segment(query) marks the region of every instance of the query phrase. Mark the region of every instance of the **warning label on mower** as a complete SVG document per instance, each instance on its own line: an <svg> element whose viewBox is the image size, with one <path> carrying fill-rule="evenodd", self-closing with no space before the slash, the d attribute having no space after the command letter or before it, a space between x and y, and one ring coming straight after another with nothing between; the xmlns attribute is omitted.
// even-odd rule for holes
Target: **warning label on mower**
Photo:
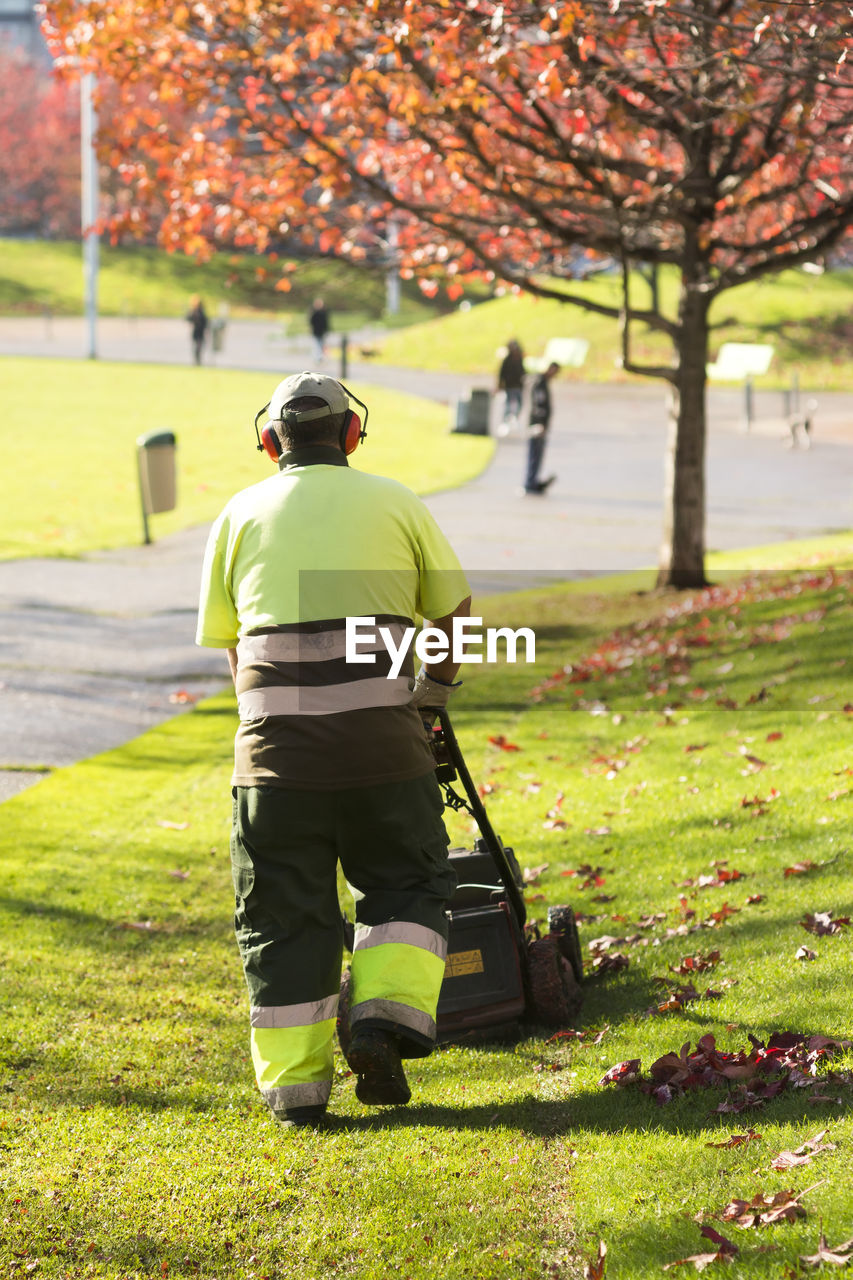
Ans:
<svg viewBox="0 0 853 1280"><path fill-rule="evenodd" d="M481 951L477 950L454 952L447 955L445 975L448 978L483 972L484 968Z"/></svg>

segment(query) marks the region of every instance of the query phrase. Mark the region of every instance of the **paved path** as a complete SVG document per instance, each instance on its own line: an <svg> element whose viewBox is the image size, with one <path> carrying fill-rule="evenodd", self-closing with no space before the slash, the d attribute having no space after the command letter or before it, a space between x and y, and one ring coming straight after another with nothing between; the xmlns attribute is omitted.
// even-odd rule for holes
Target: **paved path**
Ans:
<svg viewBox="0 0 853 1280"><path fill-rule="evenodd" d="M192 645L200 561L206 530L196 528L144 547L89 555L77 560L34 560L0 563L0 800L38 779L39 774L2 769L2 765L64 765L118 745L189 704L172 701L182 690L196 696L222 686L224 656ZM525 447L521 438L500 439L492 465L464 490L434 494L426 501L455 546L478 591L504 590L556 576L572 577L655 564L661 528L665 404L659 386L556 385L556 419L545 467L559 478L545 499L520 496ZM741 431L739 392L715 389L710 393L708 546L721 549L760 544L850 527L853 519L853 396L819 396L815 447L807 452L785 448L780 397L769 393L758 398L759 417L751 433ZM181 321L101 321L101 356L172 362L186 359L186 327ZM311 363L307 340L287 344L267 324L231 324L221 366L268 369L273 378ZM82 321L0 321L0 354L83 355ZM487 380L384 367L354 360L347 376L448 402Z"/></svg>

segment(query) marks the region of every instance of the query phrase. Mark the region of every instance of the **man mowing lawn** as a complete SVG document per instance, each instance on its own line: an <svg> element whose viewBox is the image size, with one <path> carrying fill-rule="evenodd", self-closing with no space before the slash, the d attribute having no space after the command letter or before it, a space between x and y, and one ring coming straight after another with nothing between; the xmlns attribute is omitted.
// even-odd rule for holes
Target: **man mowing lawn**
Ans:
<svg viewBox="0 0 853 1280"><path fill-rule="evenodd" d="M346 462L365 434L341 383L321 374L301 373L281 381L263 412L269 415L258 444L278 463L278 474L232 497L211 530L204 562L197 642L226 649L238 696L231 852L236 901L235 926L251 1002L251 1046L258 1084L276 1119L291 1125L317 1125L324 1116L332 1085L332 1044L341 971L343 935L336 885L338 859L357 902L349 1063L358 1076L356 1096L367 1105L404 1104L410 1096L401 1058L427 1056L435 1041L435 1014L446 954L445 906L453 885L434 763L418 708L445 706L459 665L448 658L422 666L416 680L410 652L396 673L389 652L378 651L348 663L345 645L347 617L372 617L399 638L419 613L449 637L454 616L468 616L471 595L456 557L421 501L397 482L355 471Z"/></svg>

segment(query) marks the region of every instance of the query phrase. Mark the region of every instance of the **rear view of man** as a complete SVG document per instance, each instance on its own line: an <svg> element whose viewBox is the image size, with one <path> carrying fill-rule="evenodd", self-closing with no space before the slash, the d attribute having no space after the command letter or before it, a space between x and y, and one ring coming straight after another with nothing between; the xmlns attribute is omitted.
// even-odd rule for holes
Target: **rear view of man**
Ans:
<svg viewBox="0 0 853 1280"><path fill-rule="evenodd" d="M394 481L352 470L346 460L364 434L341 384L321 374L301 373L279 383L270 402L262 445L278 463L278 473L230 500L211 530L205 557L197 641L227 650L238 697L231 852L236 902L235 926L250 997L252 1055L259 1087L277 1119L291 1125L317 1125L324 1116L332 1084L332 1043L342 962L342 926L335 884L339 861L356 900L349 1063L357 1074L356 1097L371 1105L406 1103L410 1096L401 1059L428 1055L435 1040L435 1013L446 953L446 902L453 889L439 789L419 707L445 706L457 668L449 657L415 674L410 651L394 679L390 654L381 643L347 662L346 618L373 618L399 641L420 613L445 633L470 604L469 590L455 556L419 498Z"/></svg>

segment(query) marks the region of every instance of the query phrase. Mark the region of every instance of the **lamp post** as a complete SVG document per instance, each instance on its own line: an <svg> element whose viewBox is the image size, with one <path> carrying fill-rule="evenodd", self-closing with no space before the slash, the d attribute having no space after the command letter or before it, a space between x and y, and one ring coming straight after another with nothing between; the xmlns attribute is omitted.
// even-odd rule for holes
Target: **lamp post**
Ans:
<svg viewBox="0 0 853 1280"><path fill-rule="evenodd" d="M87 325L87 354L90 359L97 359L97 295L99 252L99 238L95 229L99 213L97 157L95 149L96 117L94 102L94 88L95 80L93 72L84 72L81 77L81 224L83 251L84 293L84 308Z"/></svg>

